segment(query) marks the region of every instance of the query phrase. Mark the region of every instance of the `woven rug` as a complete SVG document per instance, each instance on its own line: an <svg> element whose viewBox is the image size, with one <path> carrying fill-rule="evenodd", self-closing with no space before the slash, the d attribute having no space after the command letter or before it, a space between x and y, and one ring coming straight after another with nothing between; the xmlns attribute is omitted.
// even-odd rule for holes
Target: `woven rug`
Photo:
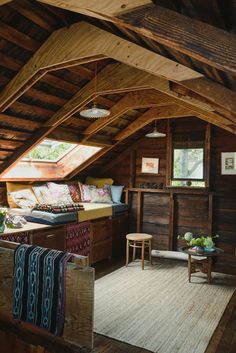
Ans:
<svg viewBox="0 0 236 353"><path fill-rule="evenodd" d="M187 264L168 260L161 260L159 264L151 266L146 265L142 272L140 262L134 262L100 279L95 282L95 332L154 352L163 353L204 353L212 335L236 287L236 281L235 276L213 273L213 281L211 285L207 284L205 275L199 273L192 275L192 283L188 283Z"/></svg>

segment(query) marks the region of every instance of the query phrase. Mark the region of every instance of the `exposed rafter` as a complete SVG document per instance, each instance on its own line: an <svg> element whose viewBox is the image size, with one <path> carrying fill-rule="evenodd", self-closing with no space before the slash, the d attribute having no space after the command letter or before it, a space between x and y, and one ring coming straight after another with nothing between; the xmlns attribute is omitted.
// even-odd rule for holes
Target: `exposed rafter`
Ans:
<svg viewBox="0 0 236 353"><path fill-rule="evenodd" d="M148 5L135 9L138 4L133 4L129 9L124 6L125 13L118 16L118 7L121 2L116 0L108 1L110 6L105 6L105 1L65 0L39 0L39 1L76 12L86 14L86 15L120 24L144 36L150 38L197 59L212 66L236 74L236 68L235 59L236 53L236 41L235 36L215 27L205 24L203 29L202 22L196 20L159 6L143 1L143 5ZM214 38L218 38L216 42Z"/></svg>

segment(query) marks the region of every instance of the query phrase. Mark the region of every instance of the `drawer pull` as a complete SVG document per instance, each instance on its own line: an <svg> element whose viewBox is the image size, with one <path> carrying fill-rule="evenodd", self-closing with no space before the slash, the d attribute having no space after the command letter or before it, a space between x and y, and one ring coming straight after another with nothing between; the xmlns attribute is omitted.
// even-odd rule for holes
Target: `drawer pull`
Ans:
<svg viewBox="0 0 236 353"><path fill-rule="evenodd" d="M50 234L45 237L49 238L54 237L56 234Z"/></svg>

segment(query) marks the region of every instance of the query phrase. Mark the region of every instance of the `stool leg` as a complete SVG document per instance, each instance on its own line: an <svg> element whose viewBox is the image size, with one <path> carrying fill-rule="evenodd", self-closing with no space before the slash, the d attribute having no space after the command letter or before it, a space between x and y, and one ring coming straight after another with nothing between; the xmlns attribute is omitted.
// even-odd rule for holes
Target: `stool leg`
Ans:
<svg viewBox="0 0 236 353"><path fill-rule="evenodd" d="M127 238L126 245L126 266L128 266L129 260L129 241Z"/></svg>
<svg viewBox="0 0 236 353"><path fill-rule="evenodd" d="M152 265L152 261L151 250L151 243L152 243L150 239L149 242L149 260Z"/></svg>
<svg viewBox="0 0 236 353"><path fill-rule="evenodd" d="M136 243L134 240L133 249L133 261L135 261L136 255L136 249L135 245L136 247Z"/></svg>
<svg viewBox="0 0 236 353"><path fill-rule="evenodd" d="M191 281L191 255L188 255L188 277L190 283Z"/></svg>
<svg viewBox="0 0 236 353"><path fill-rule="evenodd" d="M208 284L211 284L212 279L211 275L212 267L212 258L210 257L208 257L207 270L207 274Z"/></svg>
<svg viewBox="0 0 236 353"><path fill-rule="evenodd" d="M142 270L144 270L144 255L145 243L143 240L142 242L141 256L142 266Z"/></svg>

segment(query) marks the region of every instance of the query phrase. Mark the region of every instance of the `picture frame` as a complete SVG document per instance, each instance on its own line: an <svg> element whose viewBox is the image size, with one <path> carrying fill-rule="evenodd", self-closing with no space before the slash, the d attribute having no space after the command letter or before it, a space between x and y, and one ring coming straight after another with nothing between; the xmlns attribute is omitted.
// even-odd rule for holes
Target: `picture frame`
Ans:
<svg viewBox="0 0 236 353"><path fill-rule="evenodd" d="M142 173L154 174L158 174L159 170L159 158L150 158L142 157L142 161L141 170Z"/></svg>
<svg viewBox="0 0 236 353"><path fill-rule="evenodd" d="M236 175L236 152L222 152L221 155L221 174L224 175Z"/></svg>

